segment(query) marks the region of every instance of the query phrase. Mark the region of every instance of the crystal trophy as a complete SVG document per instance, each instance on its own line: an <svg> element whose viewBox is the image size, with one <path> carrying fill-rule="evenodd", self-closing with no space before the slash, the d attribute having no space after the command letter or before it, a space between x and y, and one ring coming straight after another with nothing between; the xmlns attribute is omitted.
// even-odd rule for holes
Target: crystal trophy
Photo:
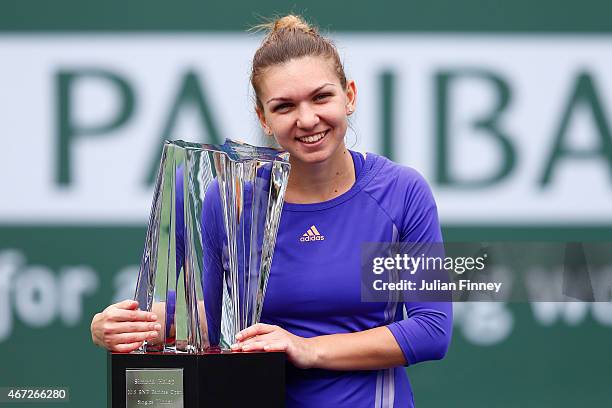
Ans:
<svg viewBox="0 0 612 408"><path fill-rule="evenodd" d="M229 389L222 393L225 382L242 381L235 376L247 376L251 388L260 390L270 384L255 384L270 374L270 366L279 368L270 381L283 380L283 384L274 388L274 395L278 397L280 388L284 391L284 353L232 353L229 348L238 332L260 320L290 168L288 153L269 148L253 146L228 139L223 145L198 144L181 141L166 141L163 149L135 294L140 309L155 312L162 327L160 336L154 341L145 342L137 352L121 356L113 353L109 362L113 376L113 406L123 401L123 390L126 394L125 406L137 406L138 402L155 406L153 396L168 394L169 390L150 389L150 400L137 400L144 391L131 386L152 383L164 384L181 382L184 396L172 402L159 400L159 406L189 406L188 400L196 405L205 402L232 405L231 399L241 397ZM201 389L215 389L203 397ZM186 386L195 381L197 392ZM219 399L210 399L214 393Z"/></svg>

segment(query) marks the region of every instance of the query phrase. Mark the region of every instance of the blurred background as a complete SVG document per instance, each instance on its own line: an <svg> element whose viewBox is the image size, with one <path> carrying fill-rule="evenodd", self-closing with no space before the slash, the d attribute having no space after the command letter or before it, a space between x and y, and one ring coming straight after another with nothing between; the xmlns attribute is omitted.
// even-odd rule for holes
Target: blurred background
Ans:
<svg viewBox="0 0 612 408"><path fill-rule="evenodd" d="M108 0L104 2L3 0L0 9L0 386L58 386L70 388L70 407L101 407L106 405L106 353L92 345L88 328L93 314L115 301L132 297L152 198L152 184L164 138L217 143L228 137L261 144L248 77L251 58L262 37L244 31L265 16L298 12L330 34L340 50L348 76L357 81L358 103L346 141L355 150L377 152L421 171L434 189L446 241L608 241L612 240L612 5L606 0L506 1L308 2L301 5L284 1L232 2ZM540 407L609 406L612 357L612 304L568 302L457 303L453 343L445 360L408 367L418 407Z"/></svg>

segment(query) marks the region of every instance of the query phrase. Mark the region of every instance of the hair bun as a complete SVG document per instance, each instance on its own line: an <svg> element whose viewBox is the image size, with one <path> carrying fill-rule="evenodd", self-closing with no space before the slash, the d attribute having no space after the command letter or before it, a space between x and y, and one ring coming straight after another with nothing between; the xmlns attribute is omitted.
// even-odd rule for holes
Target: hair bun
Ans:
<svg viewBox="0 0 612 408"><path fill-rule="evenodd" d="M318 35L318 31L317 28L310 25L303 19L299 16L290 14L253 26L249 31L255 32L262 31L267 31L265 42L271 38L276 36L283 32L302 32L306 34Z"/></svg>
<svg viewBox="0 0 612 408"><path fill-rule="evenodd" d="M291 30L298 30L302 31L306 33L314 33L315 31L311 26L298 16L290 14L282 17L276 20L273 27L272 31Z"/></svg>

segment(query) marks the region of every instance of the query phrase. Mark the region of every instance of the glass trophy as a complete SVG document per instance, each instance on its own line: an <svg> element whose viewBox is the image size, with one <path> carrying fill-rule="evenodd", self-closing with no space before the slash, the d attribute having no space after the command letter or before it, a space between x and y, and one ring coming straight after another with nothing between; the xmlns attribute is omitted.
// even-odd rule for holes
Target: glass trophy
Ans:
<svg viewBox="0 0 612 408"><path fill-rule="evenodd" d="M155 312L162 329L156 341L145 342L138 352L120 355L113 352L109 361L112 386L109 401L114 406L199 406L204 403L237 406L247 401L248 394L234 393L231 387L240 382L263 396L269 388L266 404L284 400L284 353L232 353L229 349L239 331L258 322L261 315L290 168L288 153L269 148L251 146L228 139L223 145L198 144L181 141L165 141L155 186L152 206L135 294L140 309ZM183 395L171 401L160 400L155 395ZM171 389L158 389L169 384ZM140 395L149 396L139 400Z"/></svg>

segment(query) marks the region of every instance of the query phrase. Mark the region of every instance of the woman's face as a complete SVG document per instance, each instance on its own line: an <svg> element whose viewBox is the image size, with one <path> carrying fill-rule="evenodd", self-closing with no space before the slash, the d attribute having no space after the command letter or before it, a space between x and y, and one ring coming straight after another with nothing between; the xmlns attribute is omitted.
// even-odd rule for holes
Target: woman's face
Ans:
<svg viewBox="0 0 612 408"><path fill-rule="evenodd" d="M347 89L343 89L335 72L331 61L322 57L305 57L291 60L285 64L268 67L260 79L260 99L264 110L257 109L258 116L266 133L273 134L280 146L291 154L292 159L308 163L319 163L328 159L344 145L344 138L347 128L347 116L354 111L356 92L354 81L348 81Z"/></svg>

